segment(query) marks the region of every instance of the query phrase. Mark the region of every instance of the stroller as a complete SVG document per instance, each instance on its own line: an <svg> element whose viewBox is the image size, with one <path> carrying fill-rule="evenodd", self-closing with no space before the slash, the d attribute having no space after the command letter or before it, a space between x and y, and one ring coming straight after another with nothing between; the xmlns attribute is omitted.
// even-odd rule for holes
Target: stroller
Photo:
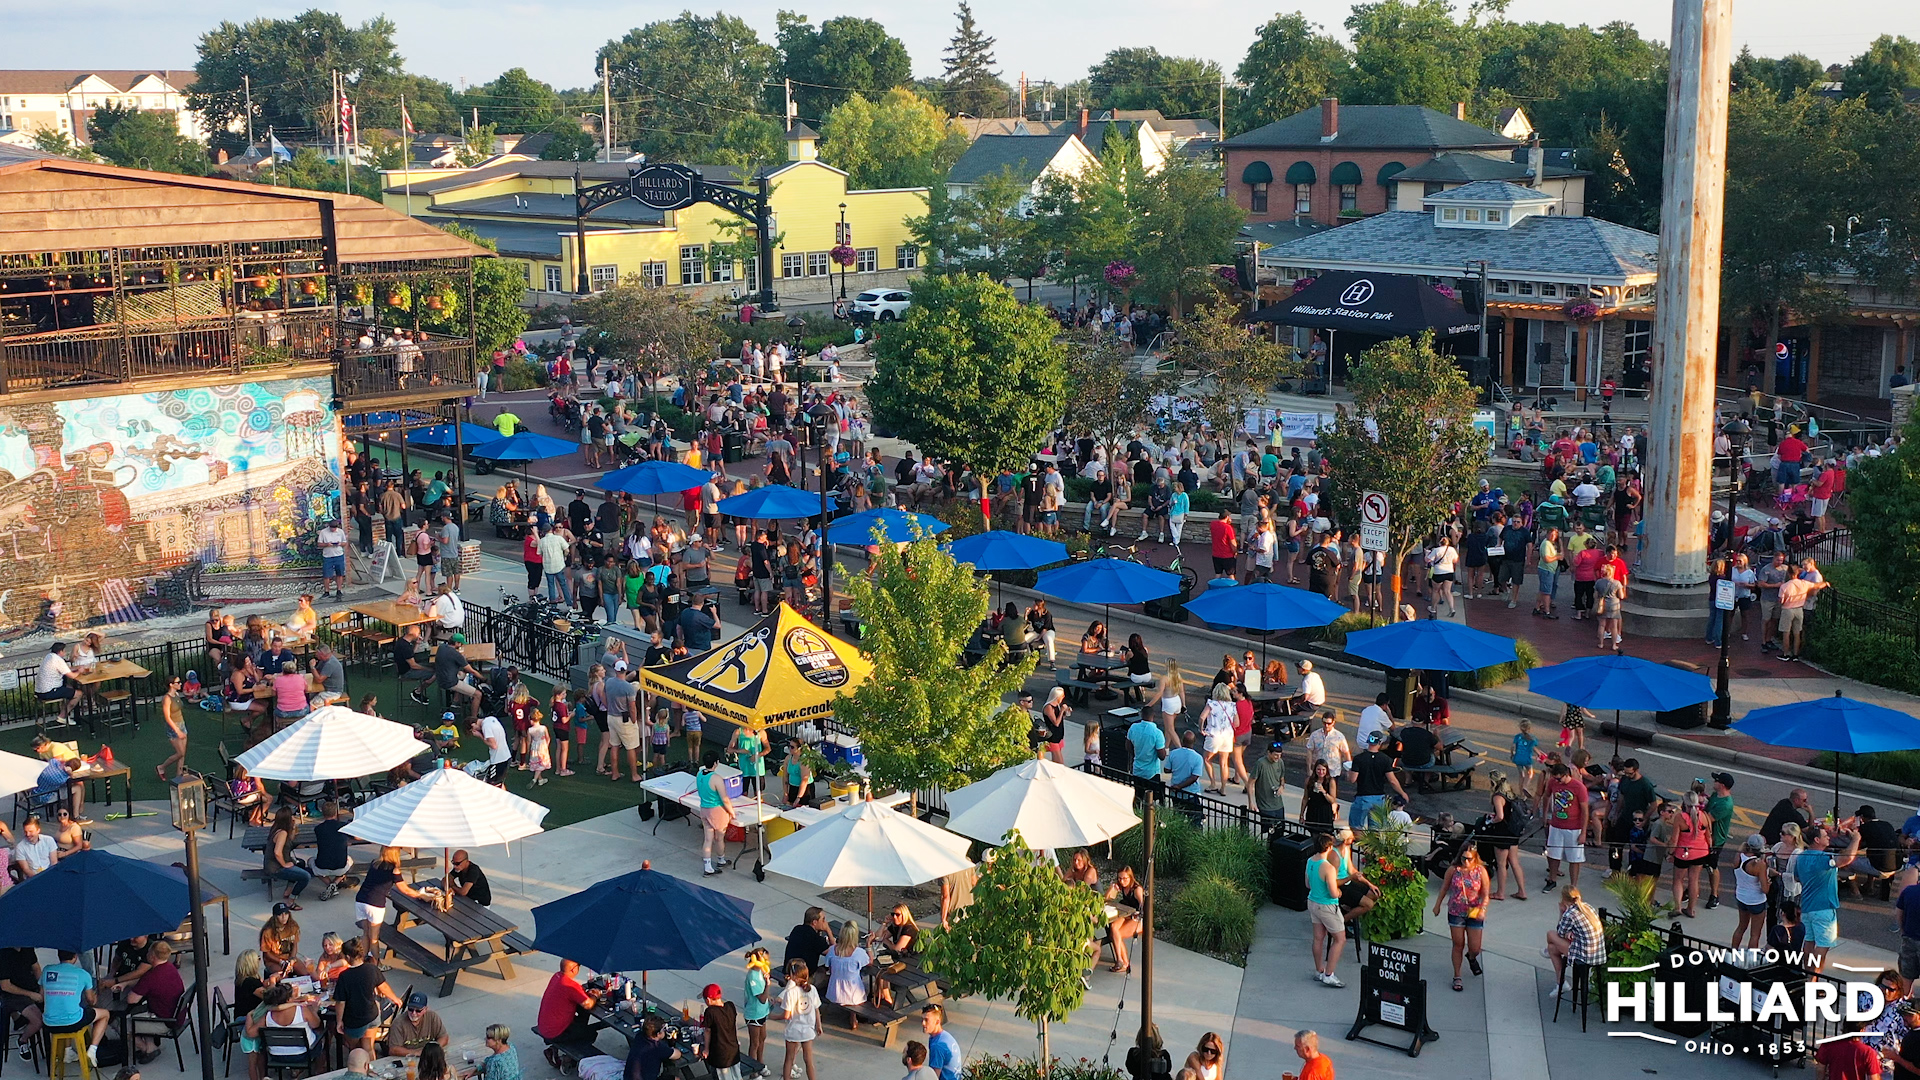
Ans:
<svg viewBox="0 0 1920 1080"><path fill-rule="evenodd" d="M1469 843L1477 842L1480 829L1456 822L1451 813L1441 813L1429 823L1431 838L1430 851L1419 861L1425 873L1437 879L1444 879L1450 868L1458 862Z"/></svg>

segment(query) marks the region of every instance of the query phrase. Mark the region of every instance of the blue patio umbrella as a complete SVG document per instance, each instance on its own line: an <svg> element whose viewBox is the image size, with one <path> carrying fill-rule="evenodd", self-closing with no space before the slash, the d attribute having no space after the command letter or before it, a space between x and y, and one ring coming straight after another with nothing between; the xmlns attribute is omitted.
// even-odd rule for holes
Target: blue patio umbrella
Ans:
<svg viewBox="0 0 1920 1080"><path fill-rule="evenodd" d="M82 850L69 855L0 896L0 947L45 948L81 952L137 936L173 931L188 916L190 907L187 881L181 869L119 856L100 850Z"/></svg>
<svg viewBox="0 0 1920 1080"><path fill-rule="evenodd" d="M1232 626L1255 631L1275 631L1324 626L1348 613L1345 607L1311 591L1268 583L1223 589L1211 589L1183 606L1207 623Z"/></svg>
<svg viewBox="0 0 1920 1080"><path fill-rule="evenodd" d="M1006 530L991 530L952 541L947 548L956 561L968 563L980 571L1035 569L1066 561L1068 557L1066 545L1057 542Z"/></svg>
<svg viewBox="0 0 1920 1080"><path fill-rule="evenodd" d="M1529 689L1534 693L1587 709L1611 708L1616 711L1615 750L1617 756L1621 710L1665 712L1714 699L1716 693L1712 681L1704 675L1618 653L1577 658L1560 664L1533 669L1528 673Z"/></svg>
<svg viewBox="0 0 1920 1080"><path fill-rule="evenodd" d="M564 440L527 431L522 431L514 435L494 438L470 450L470 455L476 458L498 462L507 461L527 462L565 456L579 450L578 444ZM523 471L529 493L533 491L534 483L529 469Z"/></svg>
<svg viewBox="0 0 1920 1080"><path fill-rule="evenodd" d="M720 513L733 517L754 520L766 519L771 520L809 518L820 514L820 498L818 494L783 485L772 484L764 486L720 501L717 505Z"/></svg>
<svg viewBox="0 0 1920 1080"><path fill-rule="evenodd" d="M1920 724L1914 716L1891 708L1848 698L1836 690L1834 696L1753 710L1733 725L1734 729L1769 745L1855 754L1920 748ZM1836 756L1834 800L1835 816L1839 809L1839 770Z"/></svg>
<svg viewBox="0 0 1920 1080"><path fill-rule="evenodd" d="M1517 660L1514 640L1454 623L1436 620L1418 620L1352 633L1347 636L1345 652L1373 661L1391 669L1441 671L1469 671Z"/></svg>
<svg viewBox="0 0 1920 1080"><path fill-rule="evenodd" d="M427 446L452 447L456 442L455 434L456 424L441 424L407 432L407 441L412 444ZM469 449L502 439L499 432L493 428L466 422L457 424L461 442Z"/></svg>
<svg viewBox="0 0 1920 1080"><path fill-rule="evenodd" d="M655 496L663 494L684 492L703 485L715 475L706 470L671 461L647 460L605 473L597 483L597 487L608 492Z"/></svg>
<svg viewBox="0 0 1920 1080"><path fill-rule="evenodd" d="M874 543L873 533L878 526L886 542L911 542L916 536L916 525L921 532L935 534L947 531L950 526L934 517L892 508L877 508L845 516L834 521L825 532L828 543L865 546Z"/></svg>
<svg viewBox="0 0 1920 1080"><path fill-rule="evenodd" d="M1117 604L1142 603L1178 593L1183 583L1179 575L1126 560L1103 558L1080 562L1046 571L1039 575L1037 586L1038 591L1065 601L1082 603Z"/></svg>
<svg viewBox="0 0 1920 1080"><path fill-rule="evenodd" d="M753 904L652 869L645 862L639 870L599 882L578 893L535 907L535 949L572 960L599 972L652 971L696 971L718 958L761 941L751 919Z"/></svg>

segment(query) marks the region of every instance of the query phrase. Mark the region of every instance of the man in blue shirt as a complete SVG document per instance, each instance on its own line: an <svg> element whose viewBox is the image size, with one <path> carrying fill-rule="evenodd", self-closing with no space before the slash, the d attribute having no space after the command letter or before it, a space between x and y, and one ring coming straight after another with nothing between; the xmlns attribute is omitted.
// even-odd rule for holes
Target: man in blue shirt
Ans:
<svg viewBox="0 0 1920 1080"><path fill-rule="evenodd" d="M41 976L42 1018L48 1031L57 1034L88 1031L86 1052L90 1064L97 1069L97 1047L106 1030L109 1018L108 1010L95 1006L96 997L93 977L77 964L77 953L62 950L57 952L58 962L44 969Z"/></svg>
<svg viewBox="0 0 1920 1080"><path fill-rule="evenodd" d="M1164 732L1159 725L1143 716L1127 729L1127 738L1133 750L1132 773L1137 781L1150 782L1158 779L1161 769L1161 762L1168 757Z"/></svg>
<svg viewBox="0 0 1920 1080"><path fill-rule="evenodd" d="M1802 921L1806 930L1806 946L1815 971L1823 964L1827 953L1838 941L1838 866L1847 863L1859 850L1858 832L1843 833L1836 838L1833 830L1822 824L1814 823L1806 826L1801 833L1806 847L1795 857L1792 868L1795 877L1802 885L1801 905ZM1837 838L1847 842L1845 849L1836 855L1832 845Z"/></svg>
<svg viewBox="0 0 1920 1080"><path fill-rule="evenodd" d="M1201 788L1201 782L1204 771L1204 758L1194 747L1197 741L1197 733L1190 729L1181 735L1181 745L1167 756L1167 765L1170 775L1169 786L1176 798L1197 799Z"/></svg>
<svg viewBox="0 0 1920 1080"><path fill-rule="evenodd" d="M84 784L73 783L72 773L80 768L83 763L77 758L54 758L47 761L39 775L35 790L36 804L51 807L65 802L76 822L82 825L93 823L82 814ZM50 817L52 813L50 808L46 812Z"/></svg>
<svg viewBox="0 0 1920 1080"><path fill-rule="evenodd" d="M929 1004L922 1009L922 1028L926 1035L929 1051L927 1067L936 1072L941 1080L960 1080L963 1061L959 1045L952 1035L944 1031L944 1009L939 1004Z"/></svg>
<svg viewBox="0 0 1920 1080"><path fill-rule="evenodd" d="M631 1042L623 1071L623 1080L659 1080L664 1063L680 1058L680 1052L663 1037L664 1026L659 1018L650 1016L643 1022L641 1037Z"/></svg>

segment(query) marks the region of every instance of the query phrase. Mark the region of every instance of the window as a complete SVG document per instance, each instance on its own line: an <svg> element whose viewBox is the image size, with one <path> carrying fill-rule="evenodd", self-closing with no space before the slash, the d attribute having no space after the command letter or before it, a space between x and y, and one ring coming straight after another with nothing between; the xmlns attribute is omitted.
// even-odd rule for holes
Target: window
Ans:
<svg viewBox="0 0 1920 1080"><path fill-rule="evenodd" d="M1510 294L1512 291L1512 282L1505 280L1497 280L1490 281L1492 291L1497 294Z"/></svg>
<svg viewBox="0 0 1920 1080"><path fill-rule="evenodd" d="M1384 185L1386 198L1386 210L1392 211L1397 210L1399 182L1390 181Z"/></svg>
<svg viewBox="0 0 1920 1080"><path fill-rule="evenodd" d="M546 266L545 271L545 292L563 292L563 278L562 269L557 266Z"/></svg>
<svg viewBox="0 0 1920 1080"><path fill-rule="evenodd" d="M745 262L745 280L749 289L758 291L761 287L760 280L758 255L747 258Z"/></svg>
<svg viewBox="0 0 1920 1080"><path fill-rule="evenodd" d="M908 244L898 246L896 250L896 267L900 269L910 269L918 267L918 261L919 251L916 245Z"/></svg>
<svg viewBox="0 0 1920 1080"><path fill-rule="evenodd" d="M797 278L802 276L804 272L804 254L796 253L783 253L782 258L782 276L788 278Z"/></svg>
<svg viewBox="0 0 1920 1080"><path fill-rule="evenodd" d="M1489 209L1485 211L1485 220L1489 223L1501 223L1503 219L1503 211L1496 209Z"/></svg>
<svg viewBox="0 0 1920 1080"><path fill-rule="evenodd" d="M712 281L716 283L732 283L735 279L735 262L730 258L723 258L712 264Z"/></svg>
<svg viewBox="0 0 1920 1080"><path fill-rule="evenodd" d="M1471 223L1479 223L1481 216L1480 210L1476 208L1465 208L1463 215L1463 221Z"/></svg>
<svg viewBox="0 0 1920 1080"><path fill-rule="evenodd" d="M1295 184L1295 214L1300 215L1311 214L1311 192L1312 186L1308 184Z"/></svg>
<svg viewBox="0 0 1920 1080"><path fill-rule="evenodd" d="M1339 188L1339 204L1341 212L1357 211L1357 184L1342 184Z"/></svg>
<svg viewBox="0 0 1920 1080"><path fill-rule="evenodd" d="M1626 367L1637 370L1645 370L1648 366L1651 348L1652 326L1651 321L1638 321L1630 320L1625 323L1623 358Z"/></svg>
<svg viewBox="0 0 1920 1080"><path fill-rule="evenodd" d="M589 272L590 290L596 292L606 290L618 282L618 265L591 266Z"/></svg>
<svg viewBox="0 0 1920 1080"><path fill-rule="evenodd" d="M1266 213L1268 209L1268 184L1256 184L1251 187L1250 211L1254 213Z"/></svg>
<svg viewBox="0 0 1920 1080"><path fill-rule="evenodd" d="M831 263L828 252L811 252L806 254L806 277L829 276Z"/></svg>
<svg viewBox="0 0 1920 1080"><path fill-rule="evenodd" d="M1541 296L1546 297L1554 297L1558 295L1558 290L1555 283L1541 283L1539 287Z"/></svg>
<svg viewBox="0 0 1920 1080"><path fill-rule="evenodd" d="M679 247L680 271L679 282L683 285L703 284L706 280L706 269L705 250L703 245L687 245Z"/></svg>
<svg viewBox="0 0 1920 1080"><path fill-rule="evenodd" d="M1423 196L1431 196L1439 193L1445 189L1444 183L1436 181L1425 181L1423 188Z"/></svg>
<svg viewBox="0 0 1920 1080"><path fill-rule="evenodd" d="M1534 286L1532 282L1522 281L1516 283L1517 293L1523 296L1530 296L1534 295Z"/></svg>
<svg viewBox="0 0 1920 1080"><path fill-rule="evenodd" d="M1441 220L1445 222L1455 222L1459 220L1459 209L1448 207L1441 210Z"/></svg>
<svg viewBox="0 0 1920 1080"><path fill-rule="evenodd" d="M856 272L863 273L872 273L878 270L878 248L861 248L856 250Z"/></svg>
<svg viewBox="0 0 1920 1080"><path fill-rule="evenodd" d="M642 281L647 287L660 288L665 287L667 283L667 263L663 261L650 261L643 264L641 270Z"/></svg>
<svg viewBox="0 0 1920 1080"><path fill-rule="evenodd" d="M1588 295L1587 286L1580 284L1568 284L1561 287L1563 296L1573 299L1585 299Z"/></svg>

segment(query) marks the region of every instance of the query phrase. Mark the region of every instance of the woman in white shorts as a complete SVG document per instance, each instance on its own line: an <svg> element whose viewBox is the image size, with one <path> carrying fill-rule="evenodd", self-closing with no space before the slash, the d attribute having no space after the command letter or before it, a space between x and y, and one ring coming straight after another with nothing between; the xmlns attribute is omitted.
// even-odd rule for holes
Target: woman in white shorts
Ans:
<svg viewBox="0 0 1920 1080"><path fill-rule="evenodd" d="M1229 779L1230 757L1234 748L1234 730L1237 718L1237 710L1231 685L1223 683L1214 685L1206 706L1203 723L1205 757L1204 768L1210 792L1224 793ZM1217 787L1214 779L1217 770Z"/></svg>
<svg viewBox="0 0 1920 1080"><path fill-rule="evenodd" d="M1177 745L1178 736L1176 725L1183 715L1184 703L1184 674L1177 660L1169 657L1157 701L1161 716L1161 723L1170 745Z"/></svg>

